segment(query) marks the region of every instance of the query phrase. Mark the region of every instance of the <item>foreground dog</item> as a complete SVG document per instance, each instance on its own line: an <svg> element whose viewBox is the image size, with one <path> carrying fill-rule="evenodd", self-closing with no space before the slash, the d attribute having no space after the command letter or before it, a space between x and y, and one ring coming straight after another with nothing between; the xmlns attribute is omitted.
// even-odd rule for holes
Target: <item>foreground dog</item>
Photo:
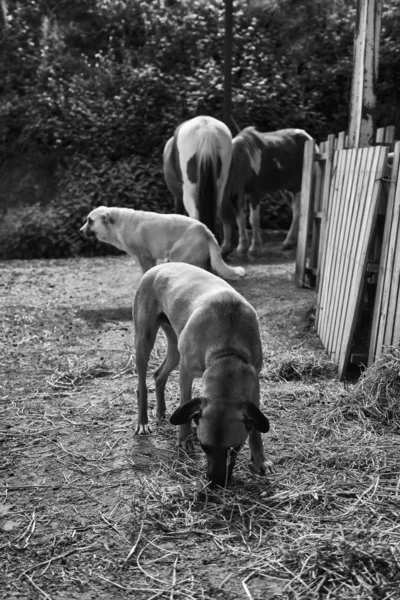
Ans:
<svg viewBox="0 0 400 600"><path fill-rule="evenodd" d="M148 423L146 375L150 354L154 345L158 328L162 328L167 339L167 355L155 373L157 418L164 418L166 411L164 392L169 373L180 363L179 372L181 403L169 420L174 425L180 425L178 443L190 451L194 445L187 439L191 430L191 419L197 424L197 436L207 459L207 475L212 484L224 486L230 478L238 453L249 435L252 463L257 473L264 474L271 464L265 458L261 435L269 430L269 422L259 409L259 375L262 365L262 352L257 315L252 306L226 282L202 269L181 263L157 265L144 275L138 288L133 309L138 387L138 421L136 433L147 434L150 430ZM203 397L191 399L192 382L195 377L202 377Z"/></svg>
<svg viewBox="0 0 400 600"><path fill-rule="evenodd" d="M87 236L94 236L100 241L108 243L136 258L143 272L156 265L157 259L166 259L171 262L184 262L205 268L209 260L213 270L223 278L234 280L244 276L245 272L242 267L231 267L224 262L221 255L221 250L214 236L205 225L194 219L182 215L172 214L167 215L153 212L122 208L100 206L91 211L85 224L80 231Z"/></svg>

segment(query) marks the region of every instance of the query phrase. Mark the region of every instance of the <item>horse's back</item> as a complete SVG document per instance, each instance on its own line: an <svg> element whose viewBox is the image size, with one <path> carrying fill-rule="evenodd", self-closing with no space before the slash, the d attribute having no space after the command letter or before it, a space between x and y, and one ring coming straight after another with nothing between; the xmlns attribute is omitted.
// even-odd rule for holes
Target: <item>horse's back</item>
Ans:
<svg viewBox="0 0 400 600"><path fill-rule="evenodd" d="M294 128L283 129L271 132L259 132L253 127L247 127L234 138L234 153L243 152L246 147L252 168L251 177L247 177L245 188L247 192L269 193L285 189L294 192L300 191L301 186L304 146L307 140L312 139L310 135L303 130Z"/></svg>
<svg viewBox="0 0 400 600"><path fill-rule="evenodd" d="M176 130L174 136L174 145L176 146L181 174L181 183L185 208L189 215L200 220L215 233L216 223L216 215L221 205L223 193L228 176L232 157L232 138L229 128L222 122L210 116L199 116L182 123Z"/></svg>

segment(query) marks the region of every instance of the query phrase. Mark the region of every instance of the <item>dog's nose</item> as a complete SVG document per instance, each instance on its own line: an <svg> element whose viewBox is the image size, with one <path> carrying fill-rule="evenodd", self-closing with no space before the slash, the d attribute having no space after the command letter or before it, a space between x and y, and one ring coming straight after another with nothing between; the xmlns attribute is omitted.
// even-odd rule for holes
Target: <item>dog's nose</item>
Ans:
<svg viewBox="0 0 400 600"><path fill-rule="evenodd" d="M80 231L86 238L90 238L95 237L95 235L87 225L86 223L83 227L81 227Z"/></svg>

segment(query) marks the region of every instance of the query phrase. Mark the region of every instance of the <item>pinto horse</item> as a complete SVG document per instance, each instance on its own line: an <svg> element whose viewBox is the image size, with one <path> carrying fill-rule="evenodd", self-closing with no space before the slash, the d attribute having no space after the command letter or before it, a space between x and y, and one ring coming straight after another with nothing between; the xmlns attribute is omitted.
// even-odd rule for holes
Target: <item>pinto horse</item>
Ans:
<svg viewBox="0 0 400 600"><path fill-rule="evenodd" d="M185 209L189 216L201 221L215 234L216 230L216 219L220 209L232 159L232 138L229 128L222 122L212 117L206 116L198 116L183 123L176 129L173 137L169 139L165 146L163 156L164 174L167 185L175 199L175 209L177 213L183 214Z"/></svg>
<svg viewBox="0 0 400 600"><path fill-rule="evenodd" d="M249 251L255 255L261 246L260 223L260 198L265 193L271 193L285 189L292 194L292 223L286 238L283 243L283 248L288 249L294 246L297 242L304 147L306 141L312 139L310 135L301 129L284 129L272 132L263 133L259 132L253 127L248 127L240 131L233 139L233 151L231 167L226 191L222 205L222 215L228 212L230 204L236 207L236 216L239 232L239 241L237 252L243 254L248 251L248 238L245 219L245 194L250 195L250 222L252 229L252 239ZM222 249L224 253L229 253L231 249L231 227L229 222L224 222L224 242Z"/></svg>

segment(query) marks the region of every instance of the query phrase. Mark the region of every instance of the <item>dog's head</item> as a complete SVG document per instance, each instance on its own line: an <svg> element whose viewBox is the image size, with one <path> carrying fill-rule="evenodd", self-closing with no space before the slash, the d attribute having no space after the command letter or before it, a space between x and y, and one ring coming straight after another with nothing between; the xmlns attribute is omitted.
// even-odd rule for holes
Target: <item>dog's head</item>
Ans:
<svg viewBox="0 0 400 600"><path fill-rule="evenodd" d="M114 224L114 220L108 207L100 206L91 211L88 216L86 222L80 230L86 237L94 237L101 241L108 241L110 234L110 227Z"/></svg>
<svg viewBox="0 0 400 600"><path fill-rule="evenodd" d="M170 422L174 425L179 425L193 421L197 424L197 434L201 447L207 458L207 476L212 485L226 486L231 477L238 453L245 443L252 429L265 433L269 431L269 422L267 418L252 401L246 400L228 405L220 402L216 402L203 397L193 399L176 409L170 418Z"/></svg>

